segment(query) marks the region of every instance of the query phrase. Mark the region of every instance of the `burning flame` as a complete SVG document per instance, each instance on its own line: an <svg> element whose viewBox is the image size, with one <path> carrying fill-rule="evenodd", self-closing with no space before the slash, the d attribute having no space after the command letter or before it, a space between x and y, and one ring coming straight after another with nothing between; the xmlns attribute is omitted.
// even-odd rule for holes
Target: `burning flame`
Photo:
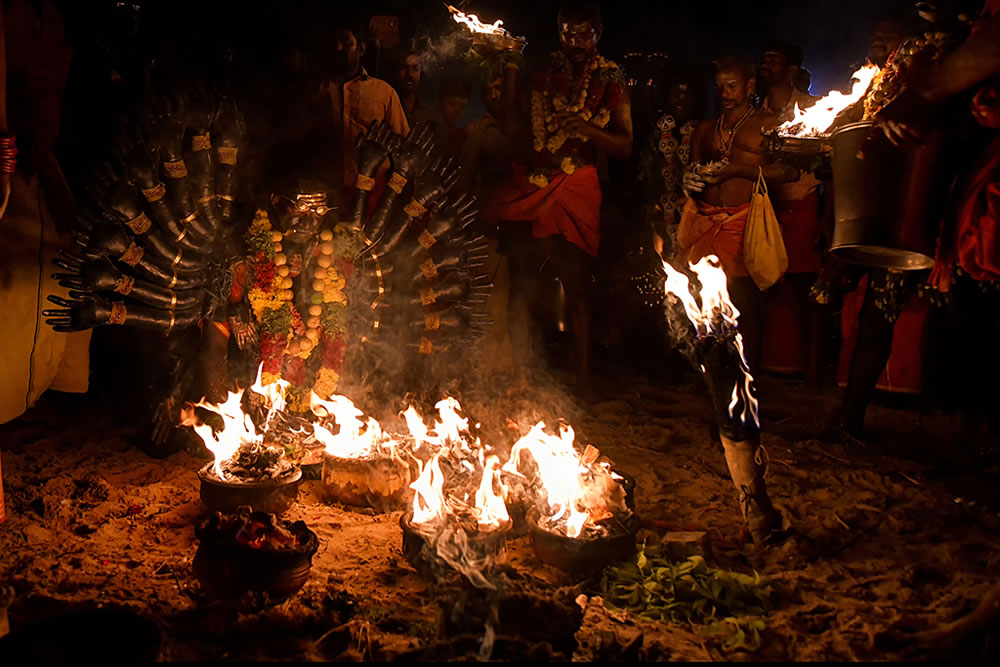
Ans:
<svg viewBox="0 0 1000 667"><path fill-rule="evenodd" d="M333 418L339 427L339 432L335 435L325 426L317 422L313 423L314 433L317 440L324 445L326 452L331 456L348 459L369 457L381 450L394 455L396 443L390 436L384 433L378 421L370 417L364 422L357 418L365 414L347 397L335 395L328 400L322 399L313 392L310 399L310 404L314 415L321 418Z"/></svg>
<svg viewBox="0 0 1000 667"><path fill-rule="evenodd" d="M433 458L423 468L419 477L411 486L415 491L412 524L426 524L445 517L453 511L448 499L462 513L467 511L472 514L481 529L496 530L509 519L504 498L506 490L500 479L500 461L497 456L487 453L487 449L477 437L473 442L469 429L469 419L460 415L461 405L454 397L447 397L435 404L439 418L432 430L428 430L423 420L412 406L403 413L416 449L427 443L437 448ZM451 479L471 492L471 484L463 485L461 478L467 473L471 477L482 471L474 497L474 506L468 507L469 493L463 499L446 496L444 474L441 467L441 459L446 459L455 464L459 479Z"/></svg>
<svg viewBox="0 0 1000 667"><path fill-rule="evenodd" d="M440 453L437 453L426 466L424 466L420 476L410 486L415 492L413 503L413 514L412 523L417 524L423 524L432 522L445 516L446 506L443 489L444 481L444 476L440 466Z"/></svg>
<svg viewBox="0 0 1000 667"><path fill-rule="evenodd" d="M675 269L666 262L662 262L666 274L665 293L680 300L688 317L696 331L696 337L700 338L708 335L731 336L738 351L742 378L734 386L728 410L730 418L734 418L738 406L742 401L743 408L738 416L745 425L751 417L759 428L759 407L752 384L753 378L749 371L741 335L736 327L739 312L731 301L728 292L726 275L717 256L710 255L703 258L696 264L689 265L702 285L699 295L701 304L695 299L690 290L688 277ZM703 364L700 369L705 373L705 368Z"/></svg>
<svg viewBox="0 0 1000 667"><path fill-rule="evenodd" d="M613 496L616 491L624 501L623 491L610 474L606 465L592 465L586 462L587 454L582 455L574 446L575 435L572 427L561 425L559 436L550 435L544 432L545 424L540 421L514 445L504 471L523 477L519 469L522 455L527 452L537 465L539 489L547 501L550 513L546 520L549 525L565 520L567 537L574 538L581 536L585 527L611 516L609 505L615 502Z"/></svg>
<svg viewBox="0 0 1000 667"><path fill-rule="evenodd" d="M250 417L243 412L241 404L244 391L228 392L228 398L224 403L216 405L202 401L195 405L215 413L222 418L224 426L222 431L216 432L210 425L199 423L192 413L184 422L192 427L215 457L214 471L220 480L225 480L226 476L221 467L222 463L232 458L244 444L261 444L263 440L263 433L258 433Z"/></svg>
<svg viewBox="0 0 1000 667"><path fill-rule="evenodd" d="M500 476L500 462L498 456L492 455L486 458L481 482L475 496L475 505L478 514L477 522L481 529L495 530L508 521L509 517L503 497L494 491L495 487L503 488Z"/></svg>
<svg viewBox="0 0 1000 667"><path fill-rule="evenodd" d="M684 274L677 271L667 262L662 262L667 278L665 286L666 293L680 299L690 320L696 329L698 337L713 334L723 333L726 327L736 328L739 312L728 297L727 278L719 260L714 254L703 258L696 264L690 265L691 270L696 274L702 286L699 294L701 306L691 292L688 277Z"/></svg>
<svg viewBox="0 0 1000 667"><path fill-rule="evenodd" d="M502 20L498 20L491 24L486 24L481 22L476 14L472 14L468 15L458 10L453 6L445 4L451 14L455 22L466 26L470 32L485 34L507 36L511 35L505 29L500 26L504 25Z"/></svg>
<svg viewBox="0 0 1000 667"><path fill-rule="evenodd" d="M266 431L272 419L276 413L286 409L286 397L287 389L291 386L290 382L279 379L272 383L265 385L262 384L262 370L263 364L261 363L258 368L257 376L253 385L251 385L250 390L264 397L269 410L263 430Z"/></svg>
<svg viewBox="0 0 1000 667"><path fill-rule="evenodd" d="M850 94L845 94L839 91L832 91L807 109L801 110L796 102L794 110L794 117L777 128L778 135L790 137L816 137L825 134L839 114L845 109L859 100L865 93L880 68L870 63L856 71L852 76L853 85Z"/></svg>

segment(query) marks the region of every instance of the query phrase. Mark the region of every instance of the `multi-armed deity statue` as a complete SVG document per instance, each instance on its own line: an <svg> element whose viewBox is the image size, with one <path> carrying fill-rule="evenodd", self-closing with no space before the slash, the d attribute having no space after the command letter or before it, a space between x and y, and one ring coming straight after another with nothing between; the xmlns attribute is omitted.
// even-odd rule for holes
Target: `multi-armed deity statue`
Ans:
<svg viewBox="0 0 1000 667"><path fill-rule="evenodd" d="M234 383L246 387L259 371L263 385L283 382L288 413L307 412L312 391L324 399L337 391L345 374L356 380L391 357L397 370L409 361L459 348L483 331L488 322L476 306L489 298L489 276L476 275L487 244L469 228L477 213L475 199L454 191L456 168L436 151L430 126L417 126L405 139L377 122L357 141L358 176L349 210L338 210L330 188L305 173L290 175L286 182L264 185L271 194L264 202L251 202L238 187L239 161L245 135L243 119L232 97L217 99L203 90L170 103L149 104L138 122L125 129L116 145L117 166L105 166L88 189L89 207L82 213L76 252L64 252L56 276L71 298L48 297L61 308L45 311L48 323L63 332L110 324L132 326L166 334L165 353L182 345L176 332L200 326L200 346L196 354L178 354L167 397L150 397L159 406L157 439L166 439L184 401L221 400ZM384 176L385 188L375 185Z"/></svg>

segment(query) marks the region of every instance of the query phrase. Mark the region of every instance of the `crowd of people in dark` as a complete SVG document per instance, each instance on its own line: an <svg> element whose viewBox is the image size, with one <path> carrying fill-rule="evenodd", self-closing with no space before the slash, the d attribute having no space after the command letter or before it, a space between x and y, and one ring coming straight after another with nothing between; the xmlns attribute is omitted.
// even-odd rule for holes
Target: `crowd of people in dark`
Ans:
<svg viewBox="0 0 1000 667"><path fill-rule="evenodd" d="M600 50L605 24L597 2L566 2L550 22L562 48L553 54L489 52L472 63L466 53L443 53L441 43L394 17L349 13L340 5L310 20L303 12L285 19L279 57L260 69L247 68L222 47L204 55L201 77L231 88L241 101L255 149L246 162L262 184L308 161L315 174L339 186L333 206L346 206L358 177L355 140L378 121L404 136L420 125L431 124L438 144L461 168L459 177L480 203L479 227L490 240L493 328L485 338L484 371L509 374L512 388L533 381L536 366L566 367L572 389L589 402L605 398L594 378L606 360L631 363L667 382L684 375L684 364L670 348L660 295L643 293L643 278L657 273L660 257L677 267L714 253L727 273L750 370L758 379L771 374L814 386L834 382L846 387L841 407L831 411L827 436L863 440L864 415L878 388L965 410L963 440L983 439L996 364L997 303L986 286L995 280L997 246L986 231L962 235L954 253L939 256L935 277L950 260L963 270L944 309L928 306L927 273L845 265L829 255L834 217L831 174L797 168L767 154L764 135L827 92L812 90L809 63L824 54L805 54L793 35L761 45L755 54L719 52L710 63L690 62L683 53L629 53L609 61ZM59 234L73 218L71 187L100 158L118 114L161 81L177 76L184 44L176 39L144 64L117 62L96 87L70 75L71 57L60 16L50 1L3 0L6 76L0 129L16 136L26 180L6 176L4 242L23 226L24 253L38 255L37 244L59 246ZM977 92L996 72L997 2L969 13L976 26L954 62L945 59L928 79L926 91L904 95L875 119L893 143L918 141L934 123L950 123L962 147L955 191L979 183L962 216L996 222L996 99ZM761 175L781 228L789 263L782 280L763 291L748 274L743 257L747 208ZM40 368L10 369L0 422L15 417L46 388L79 389L86 377L58 382L73 349L86 355L87 340L61 343L42 380ZM857 59L881 67L905 39L930 29L914 7L882 15L871 29L871 49ZM37 289L25 291L2 268L5 311L30 313ZM40 341L33 325L3 334L4 342L34 350ZM27 211L28 187L44 200L45 210ZM837 122L860 120L860 104ZM200 26L210 44L216 28ZM968 114L968 99L975 94L978 105ZM954 208L969 200L956 193Z"/></svg>

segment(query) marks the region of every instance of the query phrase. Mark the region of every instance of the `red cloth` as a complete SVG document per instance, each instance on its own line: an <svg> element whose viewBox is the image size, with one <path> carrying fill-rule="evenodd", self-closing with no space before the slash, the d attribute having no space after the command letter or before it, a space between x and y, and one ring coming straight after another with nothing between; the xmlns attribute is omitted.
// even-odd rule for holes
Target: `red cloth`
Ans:
<svg viewBox="0 0 1000 667"><path fill-rule="evenodd" d="M602 196L596 168L592 166L580 167L571 176L560 170L551 170L548 176L549 182L546 187L540 188L528 180L529 172L525 165L519 164L514 167L512 177L496 194L486 213L486 220L492 223L503 221L529 221L533 223L532 233L535 238L543 238L554 235L564 235L567 240L593 256L597 257L599 242L600 214Z"/></svg>
<svg viewBox="0 0 1000 667"><path fill-rule="evenodd" d="M749 275L744 262L744 238L750 202L734 207L717 207L688 198L685 204L678 230L678 242L686 262L695 263L705 256L714 254L721 260L725 273L731 277L745 277Z"/></svg>
<svg viewBox="0 0 1000 667"><path fill-rule="evenodd" d="M921 392L923 377L923 353L929 306L914 294L902 311L894 327L891 354L876 386L880 391L914 394ZM842 314L842 344L838 369L838 384L846 387L858 329L858 320L864 299L867 282L867 275L860 282L857 290L844 296Z"/></svg>
<svg viewBox="0 0 1000 667"><path fill-rule="evenodd" d="M963 270L976 280L1000 280L1000 137L996 137L988 150L986 159L974 176L961 202L958 215L957 244L957 259Z"/></svg>
<svg viewBox="0 0 1000 667"><path fill-rule="evenodd" d="M818 272L822 261L822 254L816 247L817 228L819 223L819 195L814 193L802 199L777 202L775 206L775 212L781 226L783 239L788 257L788 267L786 273L811 273Z"/></svg>
<svg viewBox="0 0 1000 667"><path fill-rule="evenodd" d="M956 261L975 280L1000 280L1000 137L996 137L989 145L974 169L960 200L955 223L945 220L939 238L934 267L929 282L942 291L949 291ZM980 88L972 100L971 113L980 125L995 129L1000 128L1000 79L995 77ZM985 19L1000 14L1000 0L986 0L981 17ZM973 25L973 34L980 30L983 24L982 19Z"/></svg>
<svg viewBox="0 0 1000 667"><path fill-rule="evenodd" d="M763 322L765 326L761 366L764 370L784 374L805 373L804 354L802 347L802 319L810 313L802 313L793 284L785 279L766 291Z"/></svg>

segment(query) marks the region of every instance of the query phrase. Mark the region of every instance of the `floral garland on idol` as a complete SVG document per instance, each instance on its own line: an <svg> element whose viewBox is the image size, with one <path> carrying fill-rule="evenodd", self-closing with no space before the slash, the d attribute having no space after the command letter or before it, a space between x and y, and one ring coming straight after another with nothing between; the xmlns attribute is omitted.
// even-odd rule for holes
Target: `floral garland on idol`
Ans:
<svg viewBox="0 0 1000 667"><path fill-rule="evenodd" d="M548 65L535 72L530 82L531 100L531 120L534 152L552 157L551 162L568 175L574 173L579 164L572 153L559 151L569 139L585 139L582 135L569 133L556 126L555 114L572 113L600 128L606 127L611 120L611 112L620 102L625 92L624 76L617 65L597 54L592 56L578 76L574 76L572 64L562 50L552 54ZM540 188L548 187L549 173L543 169L534 169L528 180Z"/></svg>
<svg viewBox="0 0 1000 667"><path fill-rule="evenodd" d="M295 255L290 258L283 252L283 232L273 229L266 210L259 210L244 238L252 255L252 285L248 296L253 314L260 331L260 347L262 368L261 381L265 386L281 379L290 383L286 400L290 411L303 412L309 410L310 390L325 399L336 393L347 343L347 298L344 290L354 271L355 242L348 232L323 230L310 259ZM295 303L296 279L308 281L312 288L309 303ZM308 266L311 275L303 275L303 269Z"/></svg>

